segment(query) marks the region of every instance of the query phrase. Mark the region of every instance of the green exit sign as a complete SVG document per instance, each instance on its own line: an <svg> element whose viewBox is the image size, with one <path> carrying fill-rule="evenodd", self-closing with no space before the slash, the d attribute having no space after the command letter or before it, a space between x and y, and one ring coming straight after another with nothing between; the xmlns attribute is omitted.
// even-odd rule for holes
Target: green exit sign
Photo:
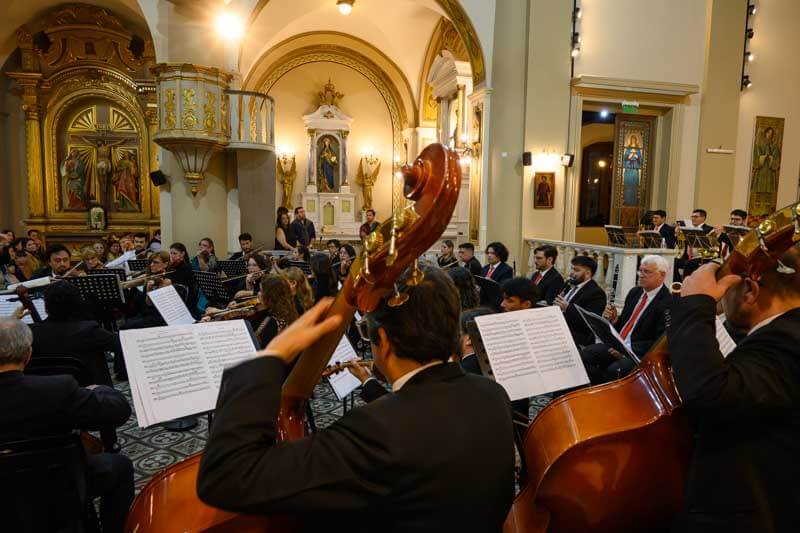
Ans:
<svg viewBox="0 0 800 533"><path fill-rule="evenodd" d="M622 106L623 112L629 114L635 114L638 112L639 102L623 101Z"/></svg>

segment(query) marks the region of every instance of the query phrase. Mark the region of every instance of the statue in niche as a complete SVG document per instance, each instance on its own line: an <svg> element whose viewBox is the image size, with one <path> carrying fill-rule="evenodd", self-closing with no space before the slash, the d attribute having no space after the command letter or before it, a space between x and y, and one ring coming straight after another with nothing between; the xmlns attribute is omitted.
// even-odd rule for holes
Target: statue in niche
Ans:
<svg viewBox="0 0 800 533"><path fill-rule="evenodd" d="M318 92L318 98L320 106L325 105L333 106L337 106L339 100L344 97L344 94L337 92L334 85L329 78L328 83L324 87L322 91Z"/></svg>
<svg viewBox="0 0 800 533"><path fill-rule="evenodd" d="M67 157L60 165L60 174L65 185L66 207L70 209L79 209L86 206L87 192L86 167L79 157L78 149L72 148Z"/></svg>
<svg viewBox="0 0 800 533"><path fill-rule="evenodd" d="M639 187L642 169L642 150L639 144L639 137L632 133L624 145L623 158L623 206L639 206Z"/></svg>
<svg viewBox="0 0 800 533"><path fill-rule="evenodd" d="M292 208L292 197L294 182L296 178L296 159L293 155L291 158L291 164L288 156L282 156L277 159L277 171L278 181L281 183L283 192L282 197L281 206L291 210Z"/></svg>
<svg viewBox="0 0 800 533"><path fill-rule="evenodd" d="M317 179L319 192L336 192L336 179L339 167L339 147L338 142L334 137L328 136L323 136L318 142L319 149L318 155Z"/></svg>
<svg viewBox="0 0 800 533"><path fill-rule="evenodd" d="M89 198L95 201L102 201L101 195L105 193L109 180L111 177L113 167L111 157L111 151L112 147L122 144L127 141L123 139L113 142L109 142L102 138L91 140L81 136L80 139L88 145L95 147L95 158L94 156L96 176L98 184L88 189L91 191L99 191L98 195L90 193Z"/></svg>
<svg viewBox="0 0 800 533"><path fill-rule="evenodd" d="M364 198L363 209L366 210L373 208L373 201L372 192L381 168L381 164L380 161L371 172L365 172L363 168L364 161L363 158L359 165L356 179L356 183L362 187L363 197Z"/></svg>
<svg viewBox="0 0 800 533"><path fill-rule="evenodd" d="M111 200L114 206L120 210L138 210L139 207L137 185L139 174L135 151L131 150L121 150L121 155L114 172L111 182Z"/></svg>

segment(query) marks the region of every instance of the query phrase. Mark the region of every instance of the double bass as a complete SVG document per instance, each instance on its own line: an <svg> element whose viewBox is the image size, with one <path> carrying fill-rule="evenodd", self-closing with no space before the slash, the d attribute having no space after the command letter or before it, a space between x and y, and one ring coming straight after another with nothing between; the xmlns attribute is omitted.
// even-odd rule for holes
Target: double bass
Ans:
<svg viewBox="0 0 800 533"><path fill-rule="evenodd" d="M279 440L297 440L306 436L305 409L307 401L326 368L328 361L356 310L366 313L374 310L383 298L393 290L395 280L413 263L417 275L416 261L440 236L447 226L454 211L460 189L461 173L457 154L441 144L433 144L424 149L414 163L403 167L405 197L413 203L398 211L365 239L363 252L353 263L340 291L322 320L335 314L343 317L342 326L301 354L283 386L277 427ZM197 496L196 484L201 455L197 454L162 471L149 482L135 500L128 516L125 530L129 533L160 533L209 531L218 532L281 532L302 530L302 516L261 516L234 514L204 505Z"/></svg>
<svg viewBox="0 0 800 533"><path fill-rule="evenodd" d="M526 433L523 446L529 478L515 500L504 526L504 533L628 532L669 530L675 516L683 505L692 445L687 416L669 364L669 347L666 335L658 341L636 369L620 380L566 394L547 405L536 417ZM768 270L782 267L780 259L787 250L800 242L800 203L781 209L743 238L717 272L718 280L731 273L757 280Z"/></svg>

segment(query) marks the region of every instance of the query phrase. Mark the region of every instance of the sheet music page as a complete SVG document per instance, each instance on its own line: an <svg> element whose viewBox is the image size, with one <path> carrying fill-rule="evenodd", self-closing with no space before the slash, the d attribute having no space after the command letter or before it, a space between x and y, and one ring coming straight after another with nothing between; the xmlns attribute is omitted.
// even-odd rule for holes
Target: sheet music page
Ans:
<svg viewBox="0 0 800 533"><path fill-rule="evenodd" d="M194 318L172 284L165 287L148 292L148 296L168 326L177 325L186 325L195 323Z"/></svg>
<svg viewBox="0 0 800 533"><path fill-rule="evenodd" d="M594 334L598 341L606 343L622 352L623 350L633 361L638 361L639 357L635 354L627 343L622 338L614 326L604 317L591 312L584 309L579 306L575 306L586 324ZM618 343L615 347L612 339Z"/></svg>
<svg viewBox="0 0 800 533"><path fill-rule="evenodd" d="M120 336L139 427L144 427L185 416L193 415L214 409L219 391L223 369L244 360L255 356L256 350L245 324L240 321L216 322L121 331Z"/></svg>
<svg viewBox="0 0 800 533"><path fill-rule="evenodd" d="M589 380L578 352L560 308L555 306L481 316L476 320L496 381L504 387L510 398L514 400L587 384Z"/></svg>
<svg viewBox="0 0 800 533"><path fill-rule="evenodd" d="M10 294L12 295L0 295L0 317L11 317L21 305L18 295ZM45 308L43 298L36 298L32 300L35 307L43 320L47 318L47 314ZM22 321L27 324L33 324L33 318L28 314L22 318Z"/></svg>
<svg viewBox="0 0 800 533"><path fill-rule="evenodd" d="M340 401L361 385L361 382L347 370L342 371L328 376L329 383ZM343 335L339 342L336 349L328 362L328 367L336 364L358 359L356 352L350 343L346 335Z"/></svg>
<svg viewBox="0 0 800 533"><path fill-rule="evenodd" d="M104 266L107 268L116 268L123 267L127 270L127 261L132 260L136 258L136 251L128 251L123 254L117 258L109 262Z"/></svg>
<svg viewBox="0 0 800 533"><path fill-rule="evenodd" d="M719 344L720 351L722 352L723 357L727 357L736 347L736 344L728 332L724 325L725 315L721 314L716 316L716 337Z"/></svg>

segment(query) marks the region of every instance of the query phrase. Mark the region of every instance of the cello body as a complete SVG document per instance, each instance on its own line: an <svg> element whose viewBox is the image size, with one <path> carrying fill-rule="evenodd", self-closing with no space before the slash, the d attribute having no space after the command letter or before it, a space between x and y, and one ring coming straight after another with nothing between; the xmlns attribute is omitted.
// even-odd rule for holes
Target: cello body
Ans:
<svg viewBox="0 0 800 533"><path fill-rule="evenodd" d="M605 532L668 531L675 515L682 507L692 446L691 434L669 366L666 337L662 337L642 362L631 374L617 381L572 392L554 400L539 413L527 431L524 442L524 451L529 479L515 500L504 526L505 533L522 532Z"/></svg>

